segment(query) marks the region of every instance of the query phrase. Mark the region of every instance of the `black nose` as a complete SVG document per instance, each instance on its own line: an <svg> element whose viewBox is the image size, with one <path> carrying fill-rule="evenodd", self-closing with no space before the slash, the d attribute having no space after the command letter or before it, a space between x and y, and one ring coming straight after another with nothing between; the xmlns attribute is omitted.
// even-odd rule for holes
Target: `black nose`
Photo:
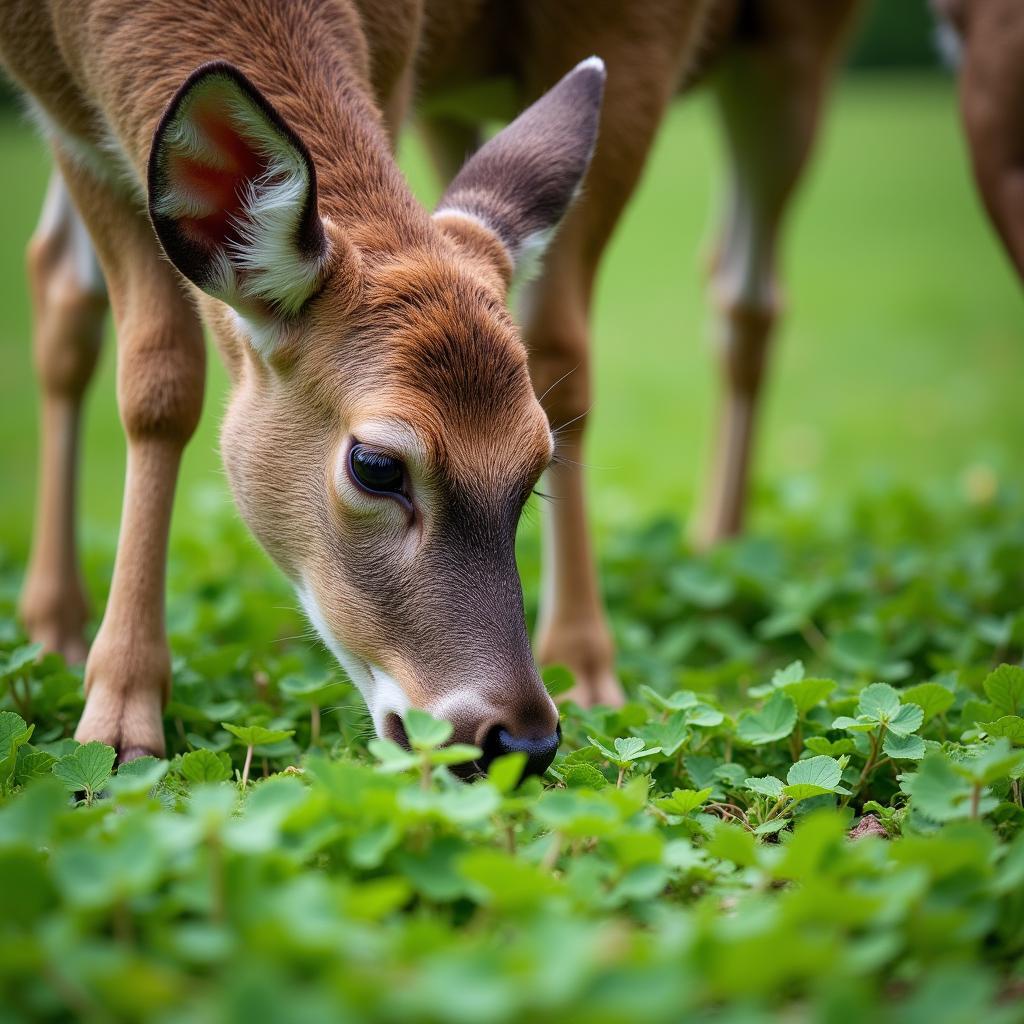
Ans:
<svg viewBox="0 0 1024 1024"><path fill-rule="evenodd" d="M479 764L486 771L492 761L501 756L513 753L524 753L527 758L522 778L533 775L542 776L552 762L561 738L561 730L559 725L555 733L539 738L514 736L504 726L496 726L488 732L482 748L483 754Z"/></svg>

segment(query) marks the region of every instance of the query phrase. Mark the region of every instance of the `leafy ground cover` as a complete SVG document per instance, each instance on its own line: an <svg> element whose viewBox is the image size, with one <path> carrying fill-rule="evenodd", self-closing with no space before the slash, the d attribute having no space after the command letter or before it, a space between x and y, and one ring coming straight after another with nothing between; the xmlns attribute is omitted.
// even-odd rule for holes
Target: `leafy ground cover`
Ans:
<svg viewBox="0 0 1024 1024"><path fill-rule="evenodd" d="M893 1021L912 1024L1020 1020L1024 987L1024 612L1024 501L1011 494L977 490L971 502L890 490L861 498L830 519L768 510L772 530L696 558L681 542L679 525L666 520L614 543L603 567L631 700L621 711L564 709L564 745L548 776L514 788L520 765L506 758L472 786L453 778L445 724L414 714L407 724L412 752L372 738L352 687L307 638L287 592L226 513L196 517L173 555L170 613L176 689L166 716L169 760L146 759L113 772L113 750L68 739L81 706L80 671L36 654L12 620L20 565L6 562L0 581L0 1021L461 1021ZM545 677L556 693L571 681L557 668Z"/></svg>

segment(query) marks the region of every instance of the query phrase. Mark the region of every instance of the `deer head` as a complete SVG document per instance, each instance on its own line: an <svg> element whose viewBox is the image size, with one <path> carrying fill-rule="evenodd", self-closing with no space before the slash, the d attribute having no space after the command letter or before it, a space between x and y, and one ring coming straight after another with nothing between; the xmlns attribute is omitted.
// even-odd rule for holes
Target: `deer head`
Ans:
<svg viewBox="0 0 1024 1024"><path fill-rule="evenodd" d="M322 141L329 127L304 114L303 97L288 102L317 158L285 117L234 66L211 64L196 71L176 94L156 132L149 166L149 205L154 225L168 258L206 295L205 316L233 357L235 382L222 433L223 455L238 507L251 529L293 583L309 619L363 693L378 734L402 740L401 716L412 705L452 721L456 740L482 746L485 762L506 751L526 751L529 771L545 771L558 743L558 714L539 677L529 646L514 552L515 529L525 502L554 453L549 425L530 383L526 352L504 302L513 271L544 247L578 191L594 148L604 77L602 62L593 57L576 68L467 162L431 217L415 205L396 171L377 122L347 132L344 152Z"/></svg>

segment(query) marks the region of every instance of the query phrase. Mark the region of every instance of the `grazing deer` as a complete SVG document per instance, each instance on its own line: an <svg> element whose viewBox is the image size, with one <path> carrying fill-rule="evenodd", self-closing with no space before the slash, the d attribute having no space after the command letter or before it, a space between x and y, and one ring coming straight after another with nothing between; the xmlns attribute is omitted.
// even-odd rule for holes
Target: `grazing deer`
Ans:
<svg viewBox="0 0 1024 1024"><path fill-rule="evenodd" d="M121 759L165 751L161 715L171 682L163 617L167 536L179 458L199 419L204 381L203 322L211 329L234 382L221 437L224 462L241 515L294 585L309 619L363 692L377 733L402 739L401 714L412 704L452 720L457 740L480 744L486 761L505 751L524 750L530 772L545 771L558 743L558 712L542 685L529 646L512 542L523 505L543 471L551 473L539 658L572 666L580 702L620 700L584 515L581 426L590 406L587 323L600 256L640 175L661 117L679 89L705 77L714 91L732 163L728 211L712 275L723 324L721 354L726 391L719 454L703 529L708 540L733 532L740 524L752 426L772 326L778 311L773 259L781 217L807 157L837 45L857 0L653 0L640 4L595 0L245 0L184 4L167 0L10 0L0 7L0 60L27 94L51 145L56 169L28 259L36 314L36 358L42 389L42 454L36 536L21 609L32 636L73 658L82 656L86 610L75 557L75 455L82 398L96 362L108 294L118 336L118 402L129 445L123 515L109 602L86 664L86 705L76 736L117 746ZM451 180L432 217L414 201L392 158L394 139L415 94L438 92L497 75L510 78L527 110L459 167L478 133L440 115L427 120L431 149ZM511 277L547 246L545 270L525 292L522 338L504 305ZM573 423L556 460L551 428Z"/></svg>

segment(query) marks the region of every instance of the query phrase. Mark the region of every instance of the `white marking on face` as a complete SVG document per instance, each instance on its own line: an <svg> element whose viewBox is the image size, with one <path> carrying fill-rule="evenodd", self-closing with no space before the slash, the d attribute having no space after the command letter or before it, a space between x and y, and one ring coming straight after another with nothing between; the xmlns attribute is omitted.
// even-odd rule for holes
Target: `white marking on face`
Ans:
<svg viewBox="0 0 1024 1024"><path fill-rule="evenodd" d="M385 721L391 713L402 719L410 703L398 682L381 669L349 651L333 634L320 607L313 590L307 579L303 577L301 583L296 586L296 591L306 616L320 637L360 691L368 708L377 735L383 738Z"/></svg>

